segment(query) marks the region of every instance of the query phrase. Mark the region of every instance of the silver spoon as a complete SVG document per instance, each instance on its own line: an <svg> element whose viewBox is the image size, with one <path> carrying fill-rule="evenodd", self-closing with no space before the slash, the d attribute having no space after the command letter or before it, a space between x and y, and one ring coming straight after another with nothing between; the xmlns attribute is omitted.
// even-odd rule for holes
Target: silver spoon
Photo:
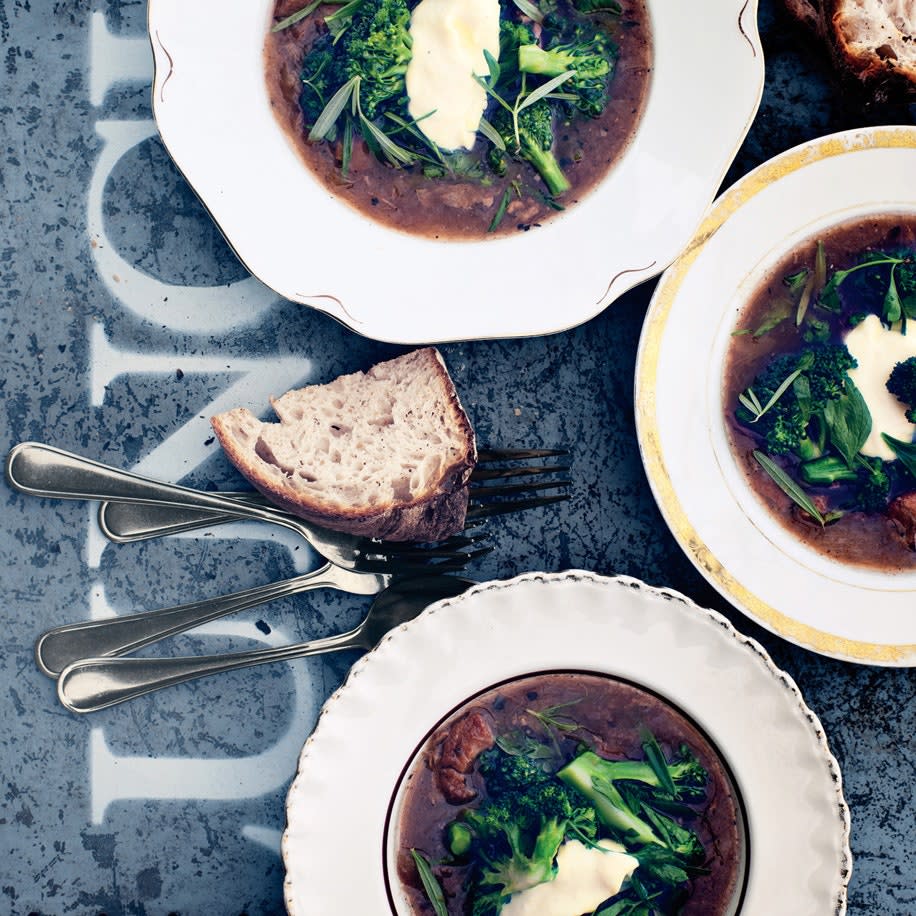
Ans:
<svg viewBox="0 0 916 916"><path fill-rule="evenodd" d="M56 678L68 665L90 657L110 657L123 655L162 639L182 632L202 624L257 605L314 589L327 587L362 595L377 595L392 582L391 575L356 572L325 563L321 568L297 577L254 587L243 591L173 607L65 625L43 632L36 642L35 655L38 667L46 675Z"/></svg>
<svg viewBox="0 0 916 916"><path fill-rule="evenodd" d="M221 672L267 663L346 649L371 649L392 629L414 618L432 602L461 593L475 583L471 580L441 575L398 580L376 597L367 615L357 627L347 633L288 646L221 655L193 657L137 658L90 658L70 664L61 673L57 683L59 700L67 709L79 713L96 711L165 687Z"/></svg>

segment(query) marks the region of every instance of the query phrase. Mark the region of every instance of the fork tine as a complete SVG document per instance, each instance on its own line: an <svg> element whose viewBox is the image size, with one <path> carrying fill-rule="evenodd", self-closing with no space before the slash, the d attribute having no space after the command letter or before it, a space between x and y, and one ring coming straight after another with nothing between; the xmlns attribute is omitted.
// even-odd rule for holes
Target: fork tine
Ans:
<svg viewBox="0 0 916 916"><path fill-rule="evenodd" d="M558 495L535 497L528 499L511 500L499 503L490 503L472 506L468 509L467 518L473 520L535 508L570 499L569 494L556 494Z"/></svg>
<svg viewBox="0 0 916 916"><path fill-rule="evenodd" d="M503 479L521 476L534 476L552 473L562 473L570 470L570 465L552 465L550 466L527 466L500 468L475 469L470 476L470 480L476 482L497 479Z"/></svg>
<svg viewBox="0 0 916 916"><path fill-rule="evenodd" d="M409 575L419 573L431 574L461 570L470 562L491 552L495 548L489 546L465 553L457 552L449 556L444 555L440 558L435 554L436 560L424 562L420 560L414 561L397 559L396 572L398 576ZM361 563L361 570L392 573L392 560L386 556L380 554L378 557L368 558Z"/></svg>
<svg viewBox="0 0 916 916"><path fill-rule="evenodd" d="M462 548L470 547L485 540L483 535L475 537L463 538L451 538L447 541L440 544L425 546L418 546L409 542L404 542L403 546L399 543L390 545L386 543L380 546L378 550L368 550L366 555L370 558L374 556L383 556L397 562L403 560L408 561L412 559L421 560L427 557L433 558L438 557L448 558L467 555Z"/></svg>
<svg viewBox="0 0 916 916"><path fill-rule="evenodd" d="M471 488L469 492L470 498L476 500L484 498L492 498L511 495L521 492L531 492L567 486L571 485L571 481L566 479L552 481L538 481L526 483L507 484L500 486L488 486Z"/></svg>
<svg viewBox="0 0 916 916"><path fill-rule="evenodd" d="M478 449L477 464L514 460L521 460L568 455L569 449Z"/></svg>

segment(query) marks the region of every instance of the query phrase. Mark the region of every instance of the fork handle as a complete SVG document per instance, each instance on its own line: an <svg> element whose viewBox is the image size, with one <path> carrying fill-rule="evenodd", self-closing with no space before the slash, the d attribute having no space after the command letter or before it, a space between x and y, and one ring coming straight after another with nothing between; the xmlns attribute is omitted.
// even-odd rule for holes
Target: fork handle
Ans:
<svg viewBox="0 0 916 916"><path fill-rule="evenodd" d="M82 622L51 629L38 638L35 648L36 661L41 671L51 677L56 677L70 664L89 657L107 657L125 654L162 639L182 632L209 621L270 601L308 590L324 587L340 588L341 584L330 563L318 569L294 578L255 587L237 593L174 607L100 620Z"/></svg>
<svg viewBox="0 0 916 916"><path fill-rule="evenodd" d="M214 510L236 517L256 518L271 521L282 521L287 514L272 508L237 501L220 494L209 493L158 481L114 468L42 443L26 442L13 447L7 459L6 475L11 486L24 493L50 498L104 500L124 502L158 503L197 509Z"/></svg>
<svg viewBox="0 0 916 916"><path fill-rule="evenodd" d="M231 516L221 512L159 504L120 502L103 502L99 509L98 520L103 534L114 543L127 543L213 527L238 520L238 516ZM222 495L254 504L264 504L257 494L241 493L223 493Z"/></svg>
<svg viewBox="0 0 916 916"><path fill-rule="evenodd" d="M269 648L225 655L193 657L86 659L68 666L61 674L57 683L58 697L65 708L78 713L93 712L160 689L201 677L261 664L351 648L370 648L358 626L348 633L284 647Z"/></svg>

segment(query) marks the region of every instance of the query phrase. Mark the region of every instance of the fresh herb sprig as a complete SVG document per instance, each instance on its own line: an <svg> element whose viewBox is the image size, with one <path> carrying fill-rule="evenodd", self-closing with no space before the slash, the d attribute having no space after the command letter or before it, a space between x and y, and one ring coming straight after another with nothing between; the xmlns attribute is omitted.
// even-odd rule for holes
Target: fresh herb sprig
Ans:
<svg viewBox="0 0 916 916"><path fill-rule="evenodd" d="M912 258L881 255L864 261L849 268L835 271L831 274L818 298L819 306L837 313L843 308L839 293L841 285L851 276L865 269L890 265L888 283L884 297L881 318L884 323L890 326L902 321L901 333L906 333L906 321L907 315L896 282L895 273L901 265L914 263Z"/></svg>

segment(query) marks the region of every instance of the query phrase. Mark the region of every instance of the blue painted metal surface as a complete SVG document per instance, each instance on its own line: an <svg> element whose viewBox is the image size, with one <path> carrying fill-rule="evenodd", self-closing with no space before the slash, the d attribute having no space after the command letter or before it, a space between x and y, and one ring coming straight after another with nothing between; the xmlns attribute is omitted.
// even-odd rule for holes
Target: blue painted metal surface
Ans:
<svg viewBox="0 0 916 916"><path fill-rule="evenodd" d="M209 435L205 417L216 405L271 392L367 366L398 349L364 340L315 312L275 299L250 281L157 140L149 109L150 68L143 4L0 2L0 380L3 451L22 439L40 439L112 463L206 486L238 483ZM182 602L284 576L311 563L306 551L259 535L115 547L102 544L87 506L23 498L4 487L0 532L2 649L0 914L266 914L282 912L282 869L277 850L285 794L299 750L323 700L344 677L353 656L332 656L212 678L81 719L65 712L31 658L37 633L61 622ZM760 630L727 606L699 577L668 533L655 507L639 461L632 406L634 353L652 283L632 291L595 320L566 333L534 339L447 345L442 349L483 443L511 445L573 443L575 489L570 503L491 526L497 549L474 570L479 579L574 567L635 575L653 584L672 586L730 616L739 628L759 639L799 684L823 723L842 767L853 818L854 871L848 912L854 916L912 916L916 911L914 768L916 764L916 679L913 672L856 666L815 656ZM791 26L772 0L763 0L760 13L769 80L760 113L728 180L803 139L866 123L914 123L913 108L866 105L833 82L827 63ZM330 634L356 622L365 600L325 593L283 602L174 640L172 651L200 651ZM227 304L248 295L257 306L250 324L224 324L217 308L196 314L194 287L217 288Z"/></svg>

